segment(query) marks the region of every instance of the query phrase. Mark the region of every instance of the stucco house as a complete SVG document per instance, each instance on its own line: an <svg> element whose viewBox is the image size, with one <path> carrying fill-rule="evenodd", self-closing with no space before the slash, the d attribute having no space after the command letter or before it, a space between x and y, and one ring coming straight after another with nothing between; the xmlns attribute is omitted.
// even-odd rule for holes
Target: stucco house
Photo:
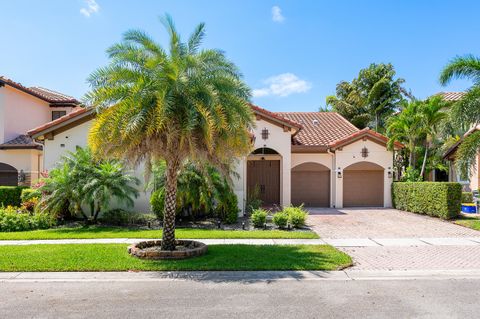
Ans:
<svg viewBox="0 0 480 319"><path fill-rule="evenodd" d="M28 185L40 177L40 173L44 170L42 145L34 141L26 132L32 128L61 117L69 113L80 105L80 102L72 97L54 91L39 87L28 87L4 77L0 76L0 185L14 186L19 185Z"/></svg>
<svg viewBox="0 0 480 319"><path fill-rule="evenodd" d="M251 105L256 118L256 125L252 132L254 148L251 154L237 161L236 170L239 178L234 178L234 190L239 199L240 211L244 210L248 197L254 194L260 198L266 206L283 206L304 204L311 207L341 207L364 206L391 207L391 186L393 179L393 151L386 148L387 138L369 129L359 130L340 115L332 112L273 112ZM29 131L28 135L44 146L43 164L45 169L52 169L61 156L67 151L73 151L75 146L86 146L88 132L95 118L93 109L81 108ZM141 197L136 200L134 208L138 211L145 211L149 209L148 196L143 192ZM136 175L141 177L143 168L137 168ZM401 144L397 143L394 147L401 148Z"/></svg>
<svg viewBox="0 0 480 319"><path fill-rule="evenodd" d="M465 191L478 191L480 188L480 149L477 154L476 161L474 166L468 179L464 179L461 175L457 170L455 166L455 155L458 148L462 142L464 138L480 130L480 125L476 125L466 132L462 138L456 143L444 154L444 158L449 161L449 181L454 182L459 182L463 187Z"/></svg>

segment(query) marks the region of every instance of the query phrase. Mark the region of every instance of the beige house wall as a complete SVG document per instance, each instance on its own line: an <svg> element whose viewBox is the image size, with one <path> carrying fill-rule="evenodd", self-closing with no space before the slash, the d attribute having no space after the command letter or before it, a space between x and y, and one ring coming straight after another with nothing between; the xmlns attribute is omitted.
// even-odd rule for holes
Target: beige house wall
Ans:
<svg viewBox="0 0 480 319"><path fill-rule="evenodd" d="M34 182L40 178L40 174L43 170L43 159L42 150L30 149L23 150L19 149L20 150L0 150L0 162L5 163L12 166L16 168L19 173L23 170L23 172L27 175L28 181Z"/></svg>

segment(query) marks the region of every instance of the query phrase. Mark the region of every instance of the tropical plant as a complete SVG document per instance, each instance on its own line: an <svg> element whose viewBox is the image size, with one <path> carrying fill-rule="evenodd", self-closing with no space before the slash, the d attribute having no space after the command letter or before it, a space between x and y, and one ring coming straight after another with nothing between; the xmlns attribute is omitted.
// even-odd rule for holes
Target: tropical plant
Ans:
<svg viewBox="0 0 480 319"><path fill-rule="evenodd" d="M474 83L467 91L460 101L459 101L452 106L452 113L457 125L461 125L469 127L475 126L480 124L480 58L472 55L458 56L453 59L445 66L440 75L440 84L447 85L452 79L469 79ZM480 148L480 131L466 137L459 147L456 154L456 164L464 178L469 176L476 163L475 158Z"/></svg>
<svg viewBox="0 0 480 319"><path fill-rule="evenodd" d="M266 221L268 213L266 210L262 209L257 209L253 211L250 218L253 225L258 228L264 227L264 226L266 223Z"/></svg>
<svg viewBox="0 0 480 319"><path fill-rule="evenodd" d="M399 78L395 79L396 72L391 64L378 64L372 63L369 67L361 70L356 78L352 82L342 81L336 85L336 96L328 96L326 99L327 106L331 106L332 110L338 112L356 126L361 129L369 126L380 132L384 132L387 119L396 112L405 97L411 97L409 93L403 88L404 79ZM327 111L327 108L322 108L321 111Z"/></svg>
<svg viewBox="0 0 480 319"><path fill-rule="evenodd" d="M224 53L218 50L199 50L205 34L204 24L199 24L188 40L183 42L168 14L162 21L169 35L169 48L165 49L144 32L135 30L126 32L121 43L114 44L107 52L110 58L110 64L94 72L88 79L92 89L86 96L86 101L96 107L98 115L90 133L89 142L95 154L115 158L122 158L135 165L145 163L147 179L153 163L163 159L166 164L165 200L163 222L162 250L175 250L175 217L177 198L177 175L187 159L210 164L224 171L234 159L249 153L251 145L248 131L253 125L253 115L249 104L250 90L244 82L237 67L225 57Z"/></svg>
<svg viewBox="0 0 480 319"><path fill-rule="evenodd" d="M118 203L124 205L127 207L133 207L134 203L133 198L138 198L139 192L135 186L139 186L139 181L137 178L125 171L124 167L121 163L114 161L106 161L95 165L92 174L84 180L85 183L81 192L85 195L84 202L92 203L94 210L93 220L96 221L101 210L107 211L113 198Z"/></svg>
<svg viewBox="0 0 480 319"><path fill-rule="evenodd" d="M306 221L308 214L308 212L304 210L303 205L302 206L296 207L292 206L286 207L283 208L282 212L288 215L288 222L295 228L300 228L304 226L305 226Z"/></svg>

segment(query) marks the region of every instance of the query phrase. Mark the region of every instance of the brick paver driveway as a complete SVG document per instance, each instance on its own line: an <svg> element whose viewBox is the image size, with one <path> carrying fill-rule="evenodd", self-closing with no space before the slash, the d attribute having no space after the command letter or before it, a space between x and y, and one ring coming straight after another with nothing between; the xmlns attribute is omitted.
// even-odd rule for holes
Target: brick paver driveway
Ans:
<svg viewBox="0 0 480 319"><path fill-rule="evenodd" d="M480 232L450 223L436 218L390 209L318 209L310 208L309 224L323 239L346 239L359 238L384 239L392 238L396 239L429 238L480 238ZM420 245L416 245L397 247L388 246L362 247L338 247L354 258L354 269L365 270L399 270L422 269L480 269L480 245L434 245L422 241ZM383 243L379 239L377 243Z"/></svg>
<svg viewBox="0 0 480 319"><path fill-rule="evenodd" d="M356 208L342 209L320 209L310 208L309 223L318 234L323 238L407 238L412 237L416 238L427 237L476 237L480 236L480 232L444 221L437 218L400 211L393 209L360 209Z"/></svg>

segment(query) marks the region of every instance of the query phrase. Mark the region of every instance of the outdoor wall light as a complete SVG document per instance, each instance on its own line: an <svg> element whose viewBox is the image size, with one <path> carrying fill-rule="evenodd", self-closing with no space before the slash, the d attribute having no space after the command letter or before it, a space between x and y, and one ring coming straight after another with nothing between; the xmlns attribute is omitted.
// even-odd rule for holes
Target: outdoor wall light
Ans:
<svg viewBox="0 0 480 319"><path fill-rule="evenodd" d="M392 171L388 171L387 175L388 173L388 178L392 178L393 176L393 175Z"/></svg>
<svg viewBox="0 0 480 319"><path fill-rule="evenodd" d="M340 167L338 167L337 172L337 178L342 178L342 171Z"/></svg>

